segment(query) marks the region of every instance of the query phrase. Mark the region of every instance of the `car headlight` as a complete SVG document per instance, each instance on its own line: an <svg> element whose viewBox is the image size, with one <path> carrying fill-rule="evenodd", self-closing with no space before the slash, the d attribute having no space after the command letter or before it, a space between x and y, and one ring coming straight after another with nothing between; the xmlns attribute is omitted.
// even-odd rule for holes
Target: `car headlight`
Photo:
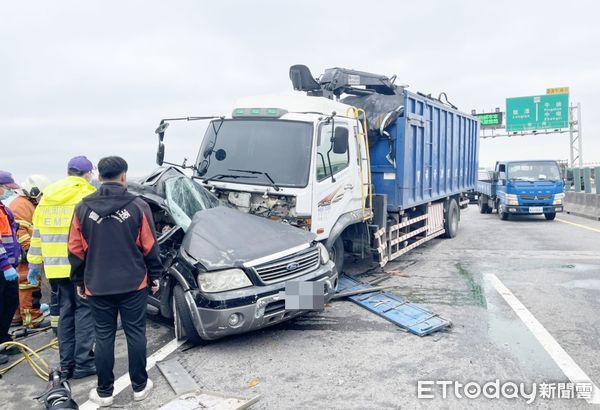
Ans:
<svg viewBox="0 0 600 410"><path fill-rule="evenodd" d="M320 258L321 264L326 264L329 262L330 258L329 252L323 244L319 242L318 244L317 242L317 247L319 248L320 254Z"/></svg>
<svg viewBox="0 0 600 410"><path fill-rule="evenodd" d="M252 283L244 271L240 269L235 268L225 270L210 272L204 272L199 274L197 278L200 289L204 292L210 293L219 292L236 289L247 287L252 285Z"/></svg>
<svg viewBox="0 0 600 410"><path fill-rule="evenodd" d="M554 197L553 205L562 205L563 200L565 196L565 194L563 193L557 193L559 194L555 194Z"/></svg>
<svg viewBox="0 0 600 410"><path fill-rule="evenodd" d="M518 205L518 196L514 194L506 194L506 201L507 205Z"/></svg>

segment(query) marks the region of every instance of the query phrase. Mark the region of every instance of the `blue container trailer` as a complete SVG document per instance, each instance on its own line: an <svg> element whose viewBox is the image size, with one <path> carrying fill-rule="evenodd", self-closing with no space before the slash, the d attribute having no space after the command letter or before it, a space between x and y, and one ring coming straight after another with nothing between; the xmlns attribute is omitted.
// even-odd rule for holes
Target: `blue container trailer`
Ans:
<svg viewBox="0 0 600 410"><path fill-rule="evenodd" d="M475 188L477 180L478 160L478 134L479 124L477 119L432 99L409 92L405 90L403 94L404 112L390 127L388 132L392 138L395 161L389 161L390 145L388 140L380 139L370 147L372 179L375 193L387 195L387 207L390 212L402 210L454 196Z"/></svg>

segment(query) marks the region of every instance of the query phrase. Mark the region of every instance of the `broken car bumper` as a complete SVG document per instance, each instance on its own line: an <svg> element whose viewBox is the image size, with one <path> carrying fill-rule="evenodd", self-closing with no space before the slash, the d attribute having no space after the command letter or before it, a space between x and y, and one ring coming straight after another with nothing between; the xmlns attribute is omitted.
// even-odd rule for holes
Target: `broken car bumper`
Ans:
<svg viewBox="0 0 600 410"><path fill-rule="evenodd" d="M283 292L285 288L285 281L267 286L257 286L216 294L206 294L193 289L185 292L187 302L196 331L204 340L212 340L235 334L243 333L279 323L308 312L304 310L286 310ZM336 291L338 275L333 263L330 262L307 274L293 280L321 282L325 285L325 303L332 298Z"/></svg>

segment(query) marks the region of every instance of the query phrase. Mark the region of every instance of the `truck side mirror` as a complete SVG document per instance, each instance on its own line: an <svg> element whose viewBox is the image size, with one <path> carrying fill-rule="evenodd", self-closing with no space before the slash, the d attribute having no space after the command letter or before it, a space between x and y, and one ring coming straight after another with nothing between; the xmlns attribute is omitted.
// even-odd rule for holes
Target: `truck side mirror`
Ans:
<svg viewBox="0 0 600 410"><path fill-rule="evenodd" d="M335 129L333 140L333 152L336 154L343 154L347 152L348 148L348 139L349 133L347 128L343 127L339 127Z"/></svg>
<svg viewBox="0 0 600 410"><path fill-rule="evenodd" d="M156 158L156 162L159 166L163 166L165 151L164 142L163 144L165 130L166 130L170 124L162 120L157 128L154 132L158 135L159 143Z"/></svg>
<svg viewBox="0 0 600 410"><path fill-rule="evenodd" d="M501 171L501 172L498 173L498 179L501 180L505 180L506 178L506 173Z"/></svg>
<svg viewBox="0 0 600 410"><path fill-rule="evenodd" d="M163 143L164 142L160 141L158 146L156 158L156 163L160 166L162 166L164 161L165 148Z"/></svg>

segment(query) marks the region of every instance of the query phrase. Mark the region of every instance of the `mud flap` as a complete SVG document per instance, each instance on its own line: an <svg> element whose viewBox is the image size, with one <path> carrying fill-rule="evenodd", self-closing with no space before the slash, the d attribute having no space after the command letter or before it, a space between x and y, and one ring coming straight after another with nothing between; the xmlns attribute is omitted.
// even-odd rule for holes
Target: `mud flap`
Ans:
<svg viewBox="0 0 600 410"><path fill-rule="evenodd" d="M408 302L401 297L390 292L379 291L361 294L348 297L351 301L368 310L380 316L413 334L420 336L424 336L451 326L451 322L424 308L415 304ZM343 274L339 279L338 292L357 290L371 287Z"/></svg>

